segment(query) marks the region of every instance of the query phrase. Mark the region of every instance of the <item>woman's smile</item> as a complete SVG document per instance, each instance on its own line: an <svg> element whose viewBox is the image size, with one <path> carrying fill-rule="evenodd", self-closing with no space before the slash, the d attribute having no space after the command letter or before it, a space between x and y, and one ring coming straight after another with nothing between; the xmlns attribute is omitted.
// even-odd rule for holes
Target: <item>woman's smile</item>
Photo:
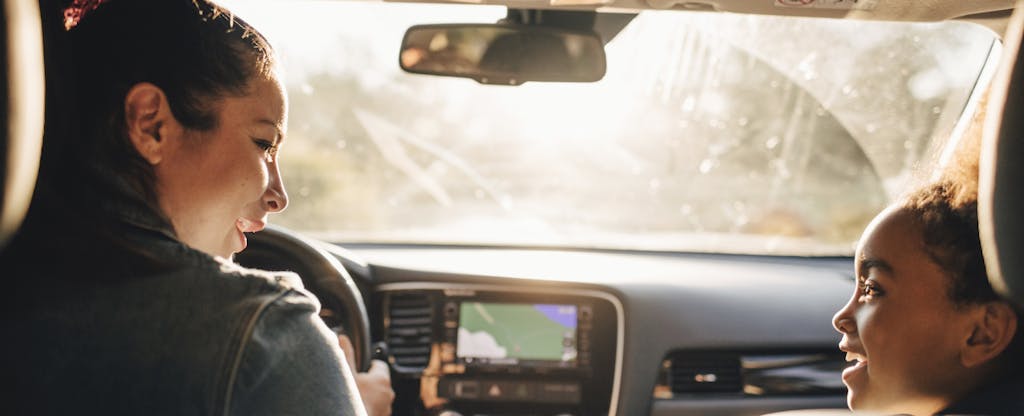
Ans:
<svg viewBox="0 0 1024 416"><path fill-rule="evenodd" d="M235 226L240 243L240 247L237 251L239 252L243 250L247 247L247 239L244 233L253 233L261 231L265 228L266 222L262 220L254 220L242 217L236 221Z"/></svg>

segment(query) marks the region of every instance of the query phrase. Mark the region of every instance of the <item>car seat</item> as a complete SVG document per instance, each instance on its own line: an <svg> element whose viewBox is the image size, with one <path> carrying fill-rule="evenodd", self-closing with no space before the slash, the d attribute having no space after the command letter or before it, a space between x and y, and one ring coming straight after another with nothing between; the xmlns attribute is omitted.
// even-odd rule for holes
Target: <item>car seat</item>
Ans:
<svg viewBox="0 0 1024 416"><path fill-rule="evenodd" d="M0 7L0 127L0 175L0 249L17 230L24 218L31 200L39 167L44 117L44 78L42 34L39 6L34 1L14 0L2 0Z"/></svg>
<svg viewBox="0 0 1024 416"><path fill-rule="evenodd" d="M1024 247L1024 163L1024 76L1024 54L1019 53L1024 31L1024 13L1019 2L1004 39L1005 45L1002 66L993 82L981 153L979 187L979 225L984 255L990 281L998 293L1024 307L1024 255L1020 254Z"/></svg>

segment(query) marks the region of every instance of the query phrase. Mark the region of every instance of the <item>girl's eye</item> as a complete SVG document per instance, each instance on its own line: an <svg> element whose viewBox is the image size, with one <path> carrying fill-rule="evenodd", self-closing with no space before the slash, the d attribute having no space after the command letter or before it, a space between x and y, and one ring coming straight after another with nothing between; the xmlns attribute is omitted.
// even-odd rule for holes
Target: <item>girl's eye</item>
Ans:
<svg viewBox="0 0 1024 416"><path fill-rule="evenodd" d="M884 293L879 286L875 283L869 280L862 280L860 283L860 294L865 297L876 298L882 296Z"/></svg>

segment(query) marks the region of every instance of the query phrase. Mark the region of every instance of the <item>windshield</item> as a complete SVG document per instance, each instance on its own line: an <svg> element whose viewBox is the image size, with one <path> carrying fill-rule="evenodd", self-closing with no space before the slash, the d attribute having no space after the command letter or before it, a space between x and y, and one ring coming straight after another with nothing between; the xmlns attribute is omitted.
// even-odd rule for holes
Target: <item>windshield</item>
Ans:
<svg viewBox="0 0 1024 416"><path fill-rule="evenodd" d="M282 170L291 201L288 210L272 221L332 241L524 245L797 255L849 255L866 223L928 166L957 123L995 41L990 30L964 23L906 24L662 11L642 12L606 45L607 74L597 83L527 83L518 87L482 85L468 79L406 74L399 69L398 52L405 29L414 24L470 22L490 23L506 16L504 7L350 2L224 2L267 35L280 56L290 101L288 140L281 153Z"/></svg>

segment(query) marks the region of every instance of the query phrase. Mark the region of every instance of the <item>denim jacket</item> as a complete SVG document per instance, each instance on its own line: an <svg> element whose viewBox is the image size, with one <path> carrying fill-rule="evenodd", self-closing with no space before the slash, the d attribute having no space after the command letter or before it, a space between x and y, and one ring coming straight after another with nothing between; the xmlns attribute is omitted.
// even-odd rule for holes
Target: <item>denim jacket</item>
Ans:
<svg viewBox="0 0 1024 416"><path fill-rule="evenodd" d="M0 325L0 361L8 386L0 399L0 414L214 415L366 415L351 372L335 337L318 316L320 305L294 274L249 270L189 248L177 240L165 221L142 210L116 204L104 209L120 212L116 233L131 250L118 250L116 244L92 253L88 234L66 237L59 226L35 227L50 230L19 245L16 240L0 257L0 273L6 282L13 282ZM140 255L174 266L161 271L107 278L101 274L143 269L119 266ZM35 222L60 221L56 216L43 215ZM23 231L33 232L28 220Z"/></svg>

